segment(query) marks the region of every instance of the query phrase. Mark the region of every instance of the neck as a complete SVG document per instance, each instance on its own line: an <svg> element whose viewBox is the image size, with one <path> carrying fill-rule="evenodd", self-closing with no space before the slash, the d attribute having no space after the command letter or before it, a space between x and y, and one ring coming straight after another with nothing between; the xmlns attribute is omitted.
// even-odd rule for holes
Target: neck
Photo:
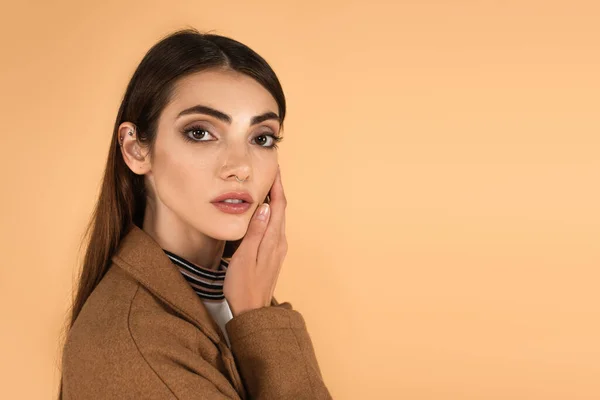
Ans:
<svg viewBox="0 0 600 400"><path fill-rule="evenodd" d="M162 248L180 256L189 261L203 267L213 270L218 270L221 262L225 246L225 241L212 238L192 228L180 220L169 220L154 218L151 209L148 209L148 203L144 218L142 230L152 237Z"/></svg>

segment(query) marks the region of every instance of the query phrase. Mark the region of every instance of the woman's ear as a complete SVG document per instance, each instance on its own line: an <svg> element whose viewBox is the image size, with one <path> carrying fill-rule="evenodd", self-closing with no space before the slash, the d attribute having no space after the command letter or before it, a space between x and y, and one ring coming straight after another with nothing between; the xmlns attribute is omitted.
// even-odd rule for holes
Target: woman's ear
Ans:
<svg viewBox="0 0 600 400"><path fill-rule="evenodd" d="M150 158L142 152L142 147L137 140L136 127L132 122L124 122L119 126L118 133L118 141L120 146L124 161L133 172L139 175L143 175L150 171L151 167Z"/></svg>

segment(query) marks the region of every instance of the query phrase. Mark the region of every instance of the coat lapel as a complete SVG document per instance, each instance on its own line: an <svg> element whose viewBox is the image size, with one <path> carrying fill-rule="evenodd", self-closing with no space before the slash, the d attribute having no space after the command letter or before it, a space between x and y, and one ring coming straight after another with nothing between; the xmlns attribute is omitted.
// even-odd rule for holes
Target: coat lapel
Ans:
<svg viewBox="0 0 600 400"><path fill-rule="evenodd" d="M200 299L183 277L178 269L167 256L160 245L149 235L133 223L131 229L121 240L116 252L112 257L112 261L132 276L154 295L169 305L187 320L198 328L217 345L221 352L227 369L233 384L242 399L246 399L246 393L232 354L226 343L224 335ZM273 297L271 301L271 306L277 306L281 304Z"/></svg>
<svg viewBox="0 0 600 400"><path fill-rule="evenodd" d="M220 329L208 312L203 303L183 277L177 268L166 255L159 244L149 235L134 224L131 229L122 239L116 252L112 257L112 261L131 275L153 294L169 305L189 321L196 326L216 344L227 343Z"/></svg>

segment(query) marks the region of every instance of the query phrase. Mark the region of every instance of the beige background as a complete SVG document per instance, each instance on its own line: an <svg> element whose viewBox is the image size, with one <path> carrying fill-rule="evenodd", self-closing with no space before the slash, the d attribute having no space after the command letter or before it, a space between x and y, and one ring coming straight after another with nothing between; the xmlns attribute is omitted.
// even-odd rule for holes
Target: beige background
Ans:
<svg viewBox="0 0 600 400"><path fill-rule="evenodd" d="M3 2L0 14L1 173L0 368L0 398L38 399L53 398L58 381L59 338L77 264L78 241L95 201L118 105L129 77L147 49L163 35L186 25L231 36L253 47L269 61L279 75L289 102L289 118L280 152L284 186L289 199L287 231L290 247L275 296L290 301L306 318L326 381L335 399L600 399L600 197L599 182L600 4L596 1L287 1L208 2L171 0L162 2L132 1L84 2L69 1Z"/></svg>

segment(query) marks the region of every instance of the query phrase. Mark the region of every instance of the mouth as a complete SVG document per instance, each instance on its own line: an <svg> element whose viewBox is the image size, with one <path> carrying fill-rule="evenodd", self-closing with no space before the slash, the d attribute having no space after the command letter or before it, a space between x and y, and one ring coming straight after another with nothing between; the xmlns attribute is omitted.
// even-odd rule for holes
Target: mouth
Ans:
<svg viewBox="0 0 600 400"><path fill-rule="evenodd" d="M216 208L223 212L231 214L242 214L249 210L253 202L251 195L247 192L227 192L215 198L211 202Z"/></svg>

